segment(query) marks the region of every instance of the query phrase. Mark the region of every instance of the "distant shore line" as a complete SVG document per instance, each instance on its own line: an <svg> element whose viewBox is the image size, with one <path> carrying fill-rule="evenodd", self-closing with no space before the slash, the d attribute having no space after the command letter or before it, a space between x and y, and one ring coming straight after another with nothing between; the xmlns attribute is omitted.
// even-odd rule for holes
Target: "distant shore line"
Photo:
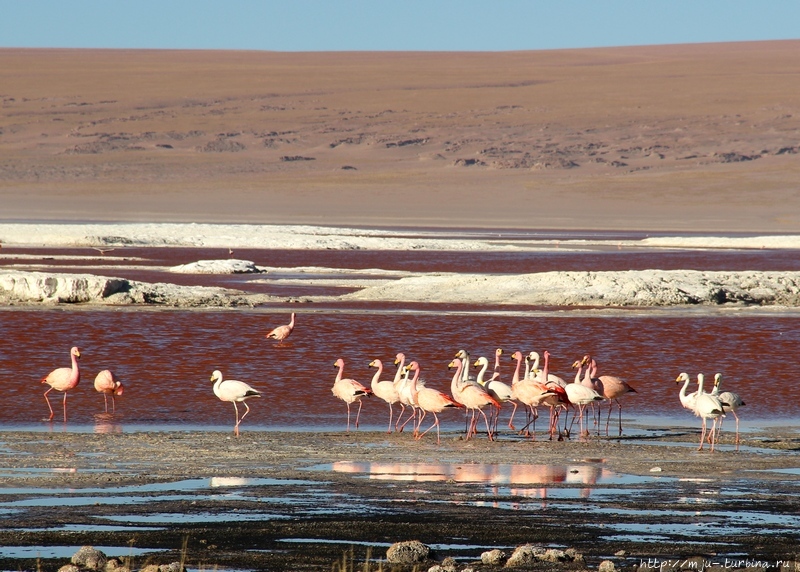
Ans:
<svg viewBox="0 0 800 572"><path fill-rule="evenodd" d="M79 247L102 248L149 247L257 248L270 249L411 250L512 251L554 248L564 249L614 245L620 247L698 249L722 248L733 249L800 249L800 235L746 235L717 233L705 235L675 233L649 237L645 233L617 233L577 229L573 231L464 229L428 229L366 228L302 225L177 223L49 223L0 223L0 245L11 247ZM619 238L625 234L642 238Z"/></svg>

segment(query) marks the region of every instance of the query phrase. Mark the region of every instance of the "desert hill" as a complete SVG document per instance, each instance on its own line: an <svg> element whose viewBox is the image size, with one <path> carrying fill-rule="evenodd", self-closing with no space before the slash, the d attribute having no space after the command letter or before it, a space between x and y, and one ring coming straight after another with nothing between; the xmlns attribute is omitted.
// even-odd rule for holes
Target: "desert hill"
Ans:
<svg viewBox="0 0 800 572"><path fill-rule="evenodd" d="M800 41L491 53L297 53L210 51L0 49L0 218L7 220L76 220L197 221L371 225L423 225L721 231L795 232L800 224Z"/></svg>

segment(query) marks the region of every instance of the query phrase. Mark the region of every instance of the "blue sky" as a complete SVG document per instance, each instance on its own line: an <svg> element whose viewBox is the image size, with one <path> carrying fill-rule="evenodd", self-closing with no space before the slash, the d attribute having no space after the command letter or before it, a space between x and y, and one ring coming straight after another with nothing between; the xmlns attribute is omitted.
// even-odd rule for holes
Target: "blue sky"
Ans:
<svg viewBox="0 0 800 572"><path fill-rule="evenodd" d="M532 50L611 46L759 40L800 38L800 2L793 0L402 0L250 0L0 0L0 47L148 48L165 49L228 49L293 51L369 50L478 51Z"/></svg>

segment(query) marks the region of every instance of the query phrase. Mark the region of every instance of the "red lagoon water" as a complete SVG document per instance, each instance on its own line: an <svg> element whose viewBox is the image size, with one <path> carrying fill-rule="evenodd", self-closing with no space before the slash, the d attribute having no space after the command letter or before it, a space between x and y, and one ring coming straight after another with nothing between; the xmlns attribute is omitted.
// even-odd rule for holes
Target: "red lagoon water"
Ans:
<svg viewBox="0 0 800 572"><path fill-rule="evenodd" d="M337 357L346 360L345 374L368 385L374 371L367 364L376 357L388 365L383 377L392 377L394 356L400 351L422 365L422 376L430 386L447 391L451 374L446 366L461 348L475 357L494 355L494 350L551 352L553 372L570 379L572 362L590 352L599 361L600 373L618 375L636 388L638 393L624 396L625 416L628 420L661 418L694 424L694 418L680 408L675 380L680 372L704 373L710 382L716 372L724 373L724 387L741 392L747 404L741 411L743 420L792 419L800 406L793 358L800 334L800 317L793 313L768 315L638 312L603 317L585 311L533 312L527 308L362 304L350 305L282 304L250 310L190 311L144 309L95 310L79 309L0 309L0 369L4 374L4 395L0 403L0 427L49 427L42 378L54 368L69 366L69 347L81 347L82 383L68 395L68 423L51 426L63 429L125 430L136 427L231 428L234 407L215 398L209 376L219 368L225 377L244 380L265 395L250 402L252 409L242 429L344 430L346 406L331 395ZM289 271L295 267L321 267L334 276L338 269L371 269L502 274L563 270L642 270L650 268L712 270L800 270L800 250L702 250L698 251L619 249L611 243L578 251L496 252L235 250L234 257ZM332 292L302 285L287 286L258 280L264 275L187 275L167 272L169 266L205 259L228 258L227 249L142 247L117 249L99 257L94 249L17 249L4 246L0 265L26 270L81 272L156 282L226 286L293 297ZM93 390L94 375L108 367L126 385L113 417L103 415L103 398ZM362 428L383 429L388 425L388 407L374 397L363 402ZM281 345L264 337L273 326L287 322L290 311L299 312L295 334ZM449 410L442 415L444 429L463 427L463 415ZM507 357L501 375L509 381L513 362ZM61 393L50 393L54 408L60 413Z"/></svg>
<svg viewBox="0 0 800 572"><path fill-rule="evenodd" d="M747 404L741 411L742 421L795 418L800 405L794 359L800 338L800 318L795 315L649 315L640 313L601 317L577 311L557 315L532 312L489 312L480 308L464 308L446 313L437 308L360 307L356 309L320 308L297 304L267 309L213 311L11 309L0 311L0 371L4 372L4 391L0 406L0 428L25 426L61 429L61 394L53 390L49 396L57 413L55 425L42 421L48 416L41 379L54 368L69 366L69 347L81 347L81 383L68 394L68 429L94 425L95 430L123 430L139 427L232 428L233 406L219 401L212 392L211 372L219 368L226 378L242 379L263 393L263 398L249 401L252 410L242 429L345 430L346 406L330 392L336 374L335 359L345 359L345 374L368 385L374 371L367 364L377 357L388 365L383 378L394 376L393 358L400 351L420 363L426 384L448 392L451 373L446 366L458 350L466 349L472 357L493 356L495 349L551 352L551 371L571 379L570 364L588 352L597 358L602 373L618 375L638 390L623 398L625 419L649 418L678 419L694 425L694 418L680 408L675 380L680 372L704 373L710 382L715 372L723 372L725 388L740 392ZM113 370L126 386L113 417L103 415L103 397L92 388L95 374L106 368ZM361 429L384 429L388 423L387 405L374 397L364 400ZM264 337L273 326L287 322L289 311L298 311L296 332L281 344ZM444 429L463 428L463 414L450 410L442 415ZM501 375L509 382L514 362L505 355Z"/></svg>

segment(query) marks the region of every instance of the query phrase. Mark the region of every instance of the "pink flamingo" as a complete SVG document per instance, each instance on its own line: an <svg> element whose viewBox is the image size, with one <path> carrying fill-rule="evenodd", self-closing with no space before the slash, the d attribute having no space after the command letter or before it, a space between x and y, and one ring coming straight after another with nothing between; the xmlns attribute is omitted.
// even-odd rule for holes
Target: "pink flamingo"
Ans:
<svg viewBox="0 0 800 572"><path fill-rule="evenodd" d="M287 339L291 334L295 326L295 314L293 311L291 314L290 322L287 324L279 326L270 331L265 337L274 339L279 341L283 341Z"/></svg>
<svg viewBox="0 0 800 572"><path fill-rule="evenodd" d="M94 386L97 391L103 394L105 406L105 412L108 413L107 402L108 397L110 396L112 400L112 413L115 413L115 396L123 395L123 387L120 381L116 379L112 371L106 369L98 373L94 381Z"/></svg>
<svg viewBox="0 0 800 572"><path fill-rule="evenodd" d="M447 408L463 406L447 395L440 391L425 386L419 387L417 384L420 372L420 367L417 361L412 361L407 367L408 371L413 371L414 373L411 383L412 392L419 407L422 411L414 433L417 440L421 439L428 432L435 426L437 430L437 444L440 444L440 426L437 414ZM423 420L428 411L433 414L435 421L428 429L421 433L418 433Z"/></svg>
<svg viewBox="0 0 800 572"><path fill-rule="evenodd" d="M372 379L371 386L373 394L387 402L390 414L387 434L392 432L393 409L393 404L399 402L399 395L397 390L393 381L379 379L383 371L383 365L380 359L375 359L369 363L369 367L373 367L378 368Z"/></svg>
<svg viewBox="0 0 800 572"><path fill-rule="evenodd" d="M210 380L214 382L213 389L214 393L220 400L233 403L235 410L235 423L234 430L235 436L239 437L239 426L250 410L245 400L255 397L261 397L261 393L257 391L244 382L236 380L224 380L221 371L215 370L212 374ZM243 403L246 409L244 414L240 418L238 414L237 402Z"/></svg>
<svg viewBox="0 0 800 572"><path fill-rule="evenodd" d="M619 435L622 435L622 430L621 411L622 407L619 398L628 393L636 393L636 390L630 385L618 377L605 375L598 375L597 361L591 358L591 377L595 380L598 387L598 392L606 399L610 401L606 427L606 436L609 432L610 417L613 410L613 404L616 403L618 408L619 422Z"/></svg>
<svg viewBox="0 0 800 572"><path fill-rule="evenodd" d="M367 388L357 381L349 378L343 378L344 360L340 357L333 365L339 369L333 385L332 390L333 395L346 403L348 412L347 433L350 429L350 405L357 401L359 406L355 423L355 427L359 428L359 421L362 404L361 399L372 394L372 390Z"/></svg>
<svg viewBox="0 0 800 572"><path fill-rule="evenodd" d="M488 419L482 408L488 405L492 405L499 409L501 408L501 403L494 398L482 387L476 383L472 382L461 382L463 363L461 359L457 359L450 362L450 367L456 367L456 373L451 382L451 390L453 399L472 412L472 420L467 430L466 437L467 441L473 435L477 434L477 429L478 419L476 416L476 410L483 416L487 430L488 438L493 441L495 437L490 427Z"/></svg>
<svg viewBox="0 0 800 572"><path fill-rule="evenodd" d="M531 420L523 429L524 434L529 435L535 440L535 422L538 417L537 406L546 404L550 409L550 438L552 439L556 417L554 413L554 408L559 402L556 390L544 384L536 377L519 379L519 370L523 359L521 352L517 351L511 357L517 361L512 387L514 398L525 404L531 414ZM546 353L544 374L546 378L549 367L549 354ZM527 428L532 422L534 431L528 433Z"/></svg>
<svg viewBox="0 0 800 572"><path fill-rule="evenodd" d="M78 361L81 355L78 347L73 347L70 349L71 363L71 368L65 367L55 369L42 379L40 383L47 383L51 387L43 393L51 414L47 420L52 420L54 416L54 412L48 398L48 393L54 389L64 393L63 402L64 423L67 421L67 409L66 405L67 397L67 392L77 386L80 380L80 373Z"/></svg>

